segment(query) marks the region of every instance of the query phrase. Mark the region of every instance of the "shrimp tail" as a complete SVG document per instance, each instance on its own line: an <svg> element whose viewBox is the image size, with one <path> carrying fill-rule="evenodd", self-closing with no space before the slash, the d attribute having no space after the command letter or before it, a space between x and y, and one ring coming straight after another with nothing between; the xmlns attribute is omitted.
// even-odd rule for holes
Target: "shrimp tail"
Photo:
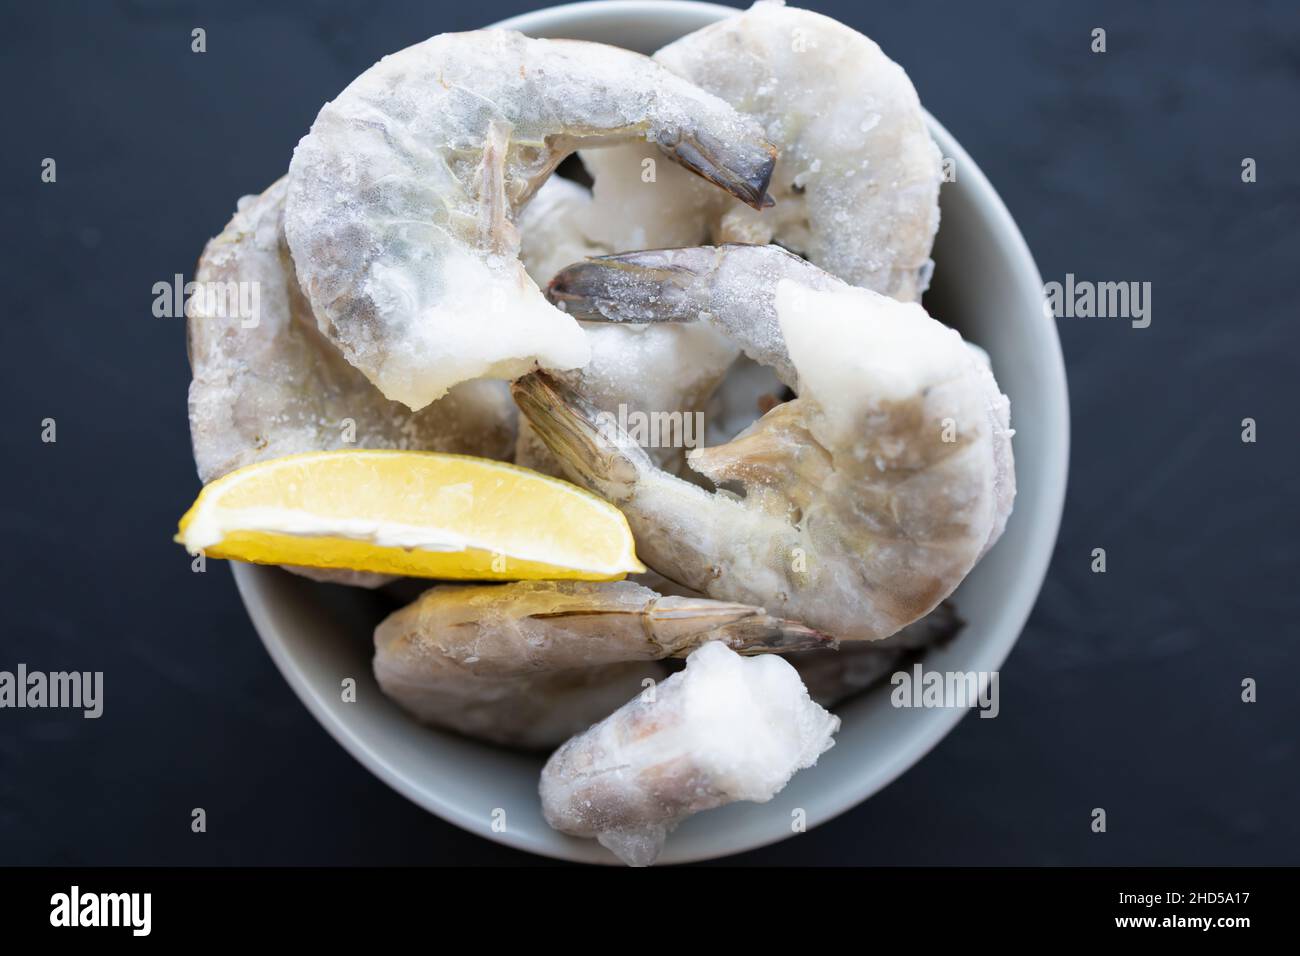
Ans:
<svg viewBox="0 0 1300 956"><path fill-rule="evenodd" d="M845 284L779 246L729 243L712 246L654 249L591 257L566 267L556 274L547 288L548 299L579 320L614 322L689 322L705 319L741 325L759 319L769 324L775 320L770 302L781 279L791 279L814 289L843 288Z"/></svg>
<svg viewBox="0 0 1300 956"><path fill-rule="evenodd" d="M655 601L649 610L649 625L657 643L671 651L671 656L684 657L708 641L721 640L735 652L746 655L788 652L817 649L833 649L839 646L836 639L799 623L770 616L763 609L748 604L678 597L664 597Z"/></svg>
<svg viewBox="0 0 1300 956"><path fill-rule="evenodd" d="M765 654L783 654L795 651L819 649L832 650L840 645L836 638L796 622L773 617L762 612L744 619L718 636L733 650L744 655Z"/></svg>
<svg viewBox="0 0 1300 956"><path fill-rule="evenodd" d="M657 146L673 161L720 187L742 202L758 210L774 205L774 200L766 193L778 154L776 148L765 141L755 142L737 141L734 145L700 128L690 130L662 131L657 138Z"/></svg>
<svg viewBox="0 0 1300 956"><path fill-rule="evenodd" d="M569 473L616 504L631 497L641 476L655 468L647 454L619 428L616 420L609 413L600 411L572 388L544 372L533 372L512 383L511 390L516 403L543 441L559 459Z"/></svg>
<svg viewBox="0 0 1300 956"><path fill-rule="evenodd" d="M595 257L570 265L555 275L547 287L547 297L573 317L585 321L630 322L688 322L697 320L701 311L707 310L709 297L706 279L715 271L718 260L718 250L712 247L650 250Z"/></svg>
<svg viewBox="0 0 1300 956"><path fill-rule="evenodd" d="M778 246L729 243L715 246L649 250L589 258L559 271L548 286L547 297L573 317L585 321L652 323L657 322L707 322L725 335L755 361L772 368L782 383L795 388L798 377L785 347L774 304L777 287L786 278L813 290L844 289L846 284Z"/></svg>

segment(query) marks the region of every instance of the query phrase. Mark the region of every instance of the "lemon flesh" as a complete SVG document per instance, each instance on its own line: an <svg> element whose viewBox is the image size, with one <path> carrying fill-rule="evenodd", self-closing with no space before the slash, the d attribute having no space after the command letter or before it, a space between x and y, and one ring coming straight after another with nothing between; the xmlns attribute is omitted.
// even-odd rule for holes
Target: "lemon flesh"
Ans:
<svg viewBox="0 0 1300 956"><path fill-rule="evenodd" d="M482 580L568 579L577 580L617 580L645 569L636 558L633 538L624 515L613 505L574 485L511 464L459 455L393 450L345 450L302 454L267 460L236 470L205 486L179 525L176 540L192 553L247 562L347 569L428 578Z"/></svg>

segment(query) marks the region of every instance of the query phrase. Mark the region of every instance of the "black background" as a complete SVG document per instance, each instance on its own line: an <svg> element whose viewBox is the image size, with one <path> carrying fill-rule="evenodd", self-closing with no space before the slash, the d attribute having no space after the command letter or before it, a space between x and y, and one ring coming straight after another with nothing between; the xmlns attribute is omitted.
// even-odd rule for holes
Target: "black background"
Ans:
<svg viewBox="0 0 1300 956"><path fill-rule="evenodd" d="M1297 490L1297 220L1300 216L1300 13L1294 3L809 3L867 33L908 70L924 102L975 157L1013 212L1045 277L1153 282L1153 324L1139 331L1118 320L1060 319L1071 390L1073 441L1069 498L1053 568L1023 637L1002 672L1002 713L996 721L967 720L914 770L858 809L799 838L733 859L733 863L1220 864L1300 862L1297 814ZM235 199L277 179L321 104L380 56L440 31L473 28L535 6L523 1L420 3L6 3L0 45L6 109L0 179L4 218L0 399L0 577L4 591L0 668L105 670L106 714L96 722L67 711L0 711L0 863L134 864L527 863L535 859L463 832L406 803L353 761L300 706L259 644L224 567L196 576L170 534L198 487L188 445L183 322L151 316L152 284L191 272L202 243L229 218ZM190 833L190 808L207 808L209 832ZM1089 573L1092 548L1108 550L1108 573ZM1108 833L1090 833L1090 810L1107 808ZM1090 30L1107 29L1108 53L1090 53ZM1258 419L1258 443L1239 441L1244 416ZM58 183L40 183L42 158L58 160ZM1242 678L1258 680L1258 703L1239 701ZM58 443L41 444L40 421L57 419ZM206 28L208 52L190 52L190 29ZM1259 182L1241 183L1241 160L1257 159Z"/></svg>

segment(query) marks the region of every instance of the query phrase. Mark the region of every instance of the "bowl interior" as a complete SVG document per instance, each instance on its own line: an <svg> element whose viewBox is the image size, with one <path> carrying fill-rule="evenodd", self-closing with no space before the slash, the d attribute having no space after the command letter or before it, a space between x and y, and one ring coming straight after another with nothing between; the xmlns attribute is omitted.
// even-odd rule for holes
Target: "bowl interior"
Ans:
<svg viewBox="0 0 1300 956"><path fill-rule="evenodd" d="M934 253L937 268L925 307L990 352L998 382L1011 399L1019 493L1005 536L960 587L954 598L967 626L957 639L926 657L926 669L993 672L999 668L1018 636L1039 591L1055 541L1064 495L1068 449L1068 413L1064 369L1054 322L1042 312L1042 281L1013 220L973 161L937 122L931 121L932 132L944 156L956 159L957 180L941 189L942 224ZM371 674L371 632L382 611L380 600L368 592L320 586L276 569L235 564L234 575L253 622L280 670L314 715L361 763L415 803L468 830L525 850L570 860L612 863L615 858L592 841L572 839L550 830L541 817L536 785L543 758L511 753L417 725L382 695ZM810 828L867 798L919 760L965 713L959 710L893 709L886 688L859 697L837 709L844 723L834 748L767 804L739 804L695 816L669 838L661 863L684 862L740 852L791 836L793 811L802 810ZM669 41L736 11L705 3L620 2L612 0L544 9L499 24L536 36L595 40L650 53ZM350 676L358 682L357 703L340 701L340 682ZM494 813L505 811L505 830L493 830Z"/></svg>

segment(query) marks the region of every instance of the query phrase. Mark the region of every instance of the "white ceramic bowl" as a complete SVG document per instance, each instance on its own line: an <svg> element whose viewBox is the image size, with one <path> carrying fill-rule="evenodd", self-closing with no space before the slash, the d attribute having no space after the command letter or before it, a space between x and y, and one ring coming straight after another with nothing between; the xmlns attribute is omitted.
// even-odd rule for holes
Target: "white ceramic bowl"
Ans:
<svg viewBox="0 0 1300 956"><path fill-rule="evenodd" d="M1041 277L1013 220L980 169L941 125L931 120L932 132L944 156L956 158L957 181L942 187L942 224L934 254L937 267L927 307L991 354L998 381L1011 399L1019 495L1004 537L962 585L954 599L968 624L957 640L926 657L928 670L997 671L1016 641L1039 591L1055 542L1065 491L1068 451L1068 404L1063 362L1054 322L1044 314ZM568 860L610 863L615 859L595 842L568 838L548 828L541 816L536 786L542 759L507 752L419 726L383 697L371 675L374 597L317 586L277 569L235 564L234 573L243 601L270 654L289 683L324 727L366 767L413 802L467 830L524 850ZM671 835L660 862L684 862L733 854L790 837L792 808L803 808L809 828L830 819L868 798L917 762L965 715L961 710L892 709L885 689L855 699L838 710L844 722L833 749L767 804L738 804L696 816ZM548 8L500 23L534 36L601 41L648 53L735 10L708 3L606 0ZM340 701L340 681L356 677L360 690L355 704ZM506 830L493 831L493 812L505 809Z"/></svg>

